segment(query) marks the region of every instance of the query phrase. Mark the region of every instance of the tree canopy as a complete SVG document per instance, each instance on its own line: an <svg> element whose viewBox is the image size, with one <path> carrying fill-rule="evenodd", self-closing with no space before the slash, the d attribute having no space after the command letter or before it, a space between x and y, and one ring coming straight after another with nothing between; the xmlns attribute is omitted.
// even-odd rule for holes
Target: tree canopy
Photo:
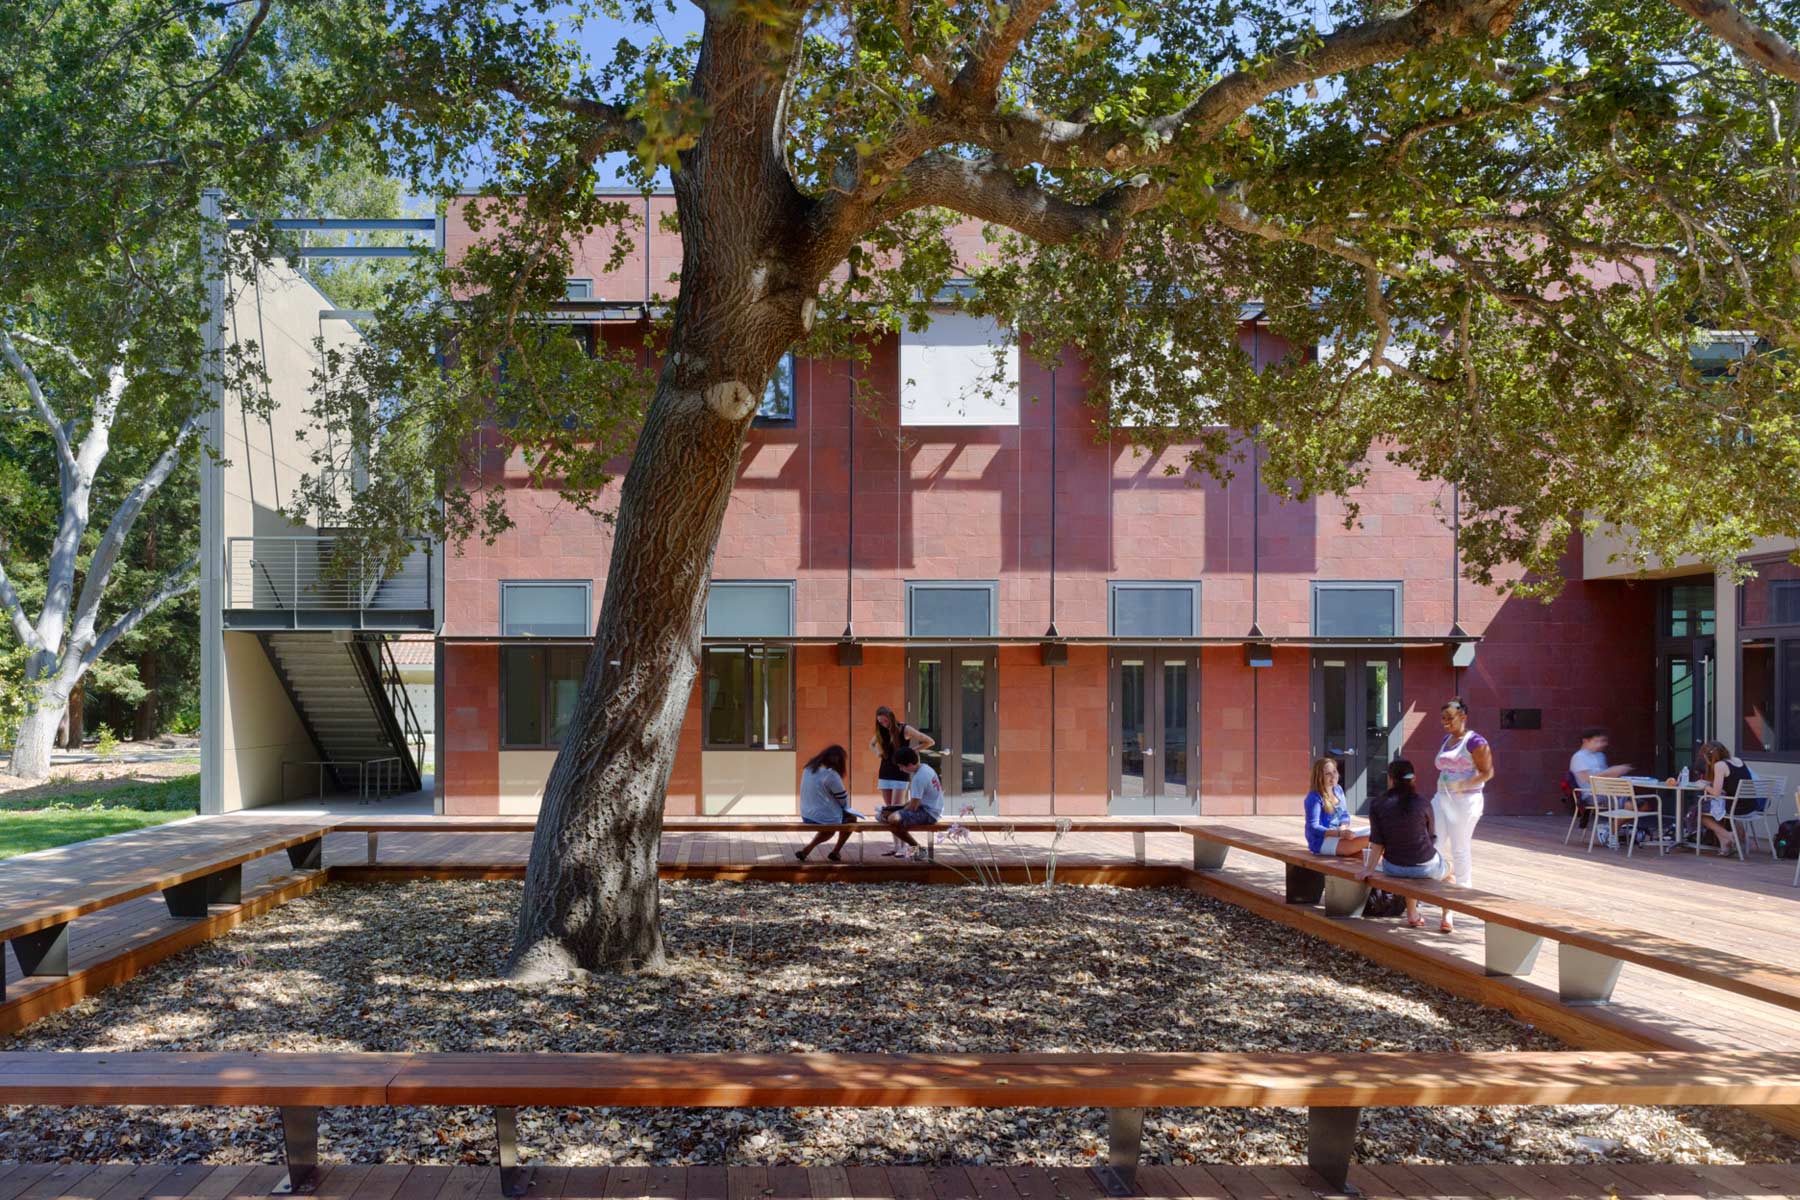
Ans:
<svg viewBox="0 0 1800 1200"><path fill-rule="evenodd" d="M361 524L389 529L432 522L436 495L450 495L446 533L490 532L504 515L464 488L474 425L494 415L541 472L582 498L606 480L599 464L635 437L648 383L629 363L578 363L566 341L533 331L532 318L560 299L573 239L609 227L621 246L643 237L638 210L596 190L594 165L612 153L630 179L671 171L678 191L728 129L751 140L737 178L708 184L767 197L779 220L770 282L795 292L782 345L856 354L855 335L919 324L951 280L974 281L963 303L1031 333L1038 347L1083 350L1140 442L1191 446L1190 468L1219 475L1239 468L1243 431L1257 431L1267 482L1298 496L1353 490L1373 453L1459 488L1466 560L1476 577L1554 574L1582 516L1629 526L1642 557L1731 559L1759 535L1797 532L1785 494L1800 465L1792 402L1800 238L1794 15L1658 0L1430 0L1410 7L1286 0L999 4L887 2L706 5L704 35L673 44L649 35L665 11L652 3L581 6L578 14L646 31L596 55L543 5L399 4L388 38L415 88L389 109L385 137L417 187L447 190L454 177L480 173L483 246L440 276L396 297L387 341L339 376L334 417L386 440L400 488L366 492ZM1269 330L1319 353L1260 374L1235 343L1241 303L1262 301ZM967 217L991 227L995 254L958 262L946 232ZM441 347L455 346L460 379L434 375ZM1708 366L1695 352L1722 334L1730 355ZM431 293L463 301L426 313Z"/></svg>

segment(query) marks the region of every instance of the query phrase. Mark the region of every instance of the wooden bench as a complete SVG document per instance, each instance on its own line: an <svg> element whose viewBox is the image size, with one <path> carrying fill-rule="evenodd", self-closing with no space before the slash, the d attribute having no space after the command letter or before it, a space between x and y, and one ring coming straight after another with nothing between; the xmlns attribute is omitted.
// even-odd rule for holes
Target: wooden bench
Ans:
<svg viewBox="0 0 1800 1200"><path fill-rule="evenodd" d="M342 1106L482 1106L494 1109L502 1190L509 1196L524 1195L531 1179L519 1162L516 1116L518 1107L1064 1107L1109 1109L1109 1160L1096 1172L1109 1194L1130 1195L1139 1158L1144 1110L1151 1107L1308 1108L1308 1165L1337 1190L1345 1189L1361 1108L1371 1106L1522 1105L1787 1105L1800 1103L1800 1053L1239 1053L953 1055L312 1054L0 1052L0 1105L274 1106L280 1109L289 1191L306 1193L318 1184L318 1108Z"/></svg>
<svg viewBox="0 0 1800 1200"><path fill-rule="evenodd" d="M1475 917L1484 923L1484 969L1489 976L1528 976L1546 940L1558 943L1559 997L1568 1005L1609 1004L1623 965L1628 962L1800 1012L1800 972L1627 926L1611 924L1498 894L1432 881L1377 875L1375 882L1381 889ZM1193 827L1196 869L1214 871L1223 868L1229 851L1235 849L1282 861L1286 867L1286 900L1298 904L1322 902L1328 915L1343 918L1361 916L1370 884L1361 881L1362 859L1316 856L1294 842L1225 826Z"/></svg>
<svg viewBox="0 0 1800 1200"><path fill-rule="evenodd" d="M958 824L973 831L1033 833L1078 832L1128 833L1133 836L1134 862L1145 862L1147 833L1187 834L1195 828L1193 821L1173 818L1081 818L970 816L910 828L910 832L928 834L927 855L935 854L935 837ZM380 833L532 833L536 828L535 814L470 817L434 816L347 819L333 826L336 832L367 834L367 864L377 863ZM785 818L664 817L663 832L686 833L832 833L848 831L858 834L887 834L889 827L873 819L838 825L816 825Z"/></svg>
<svg viewBox="0 0 1800 1200"><path fill-rule="evenodd" d="M322 870L322 840L328 825L286 825L258 830L199 848L154 855L131 866L0 907L0 939L9 940L23 976L67 976L69 925L78 918L161 890L171 916L181 919L206 918L209 905L241 903L243 863L285 849L295 870ZM0 970L0 1002L5 1000L4 972Z"/></svg>

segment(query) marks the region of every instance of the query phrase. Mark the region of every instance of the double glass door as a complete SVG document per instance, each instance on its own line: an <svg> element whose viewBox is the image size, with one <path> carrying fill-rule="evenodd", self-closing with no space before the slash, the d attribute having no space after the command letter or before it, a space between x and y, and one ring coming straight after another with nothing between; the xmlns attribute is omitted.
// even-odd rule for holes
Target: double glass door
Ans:
<svg viewBox="0 0 1800 1200"><path fill-rule="evenodd" d="M1384 790L1388 764L1400 754L1402 705L1400 656L1396 653L1320 651L1312 656L1312 756L1330 756L1338 762L1341 782L1352 812L1366 812L1368 800Z"/></svg>
<svg viewBox="0 0 1800 1200"><path fill-rule="evenodd" d="M1659 735L1657 741L1659 773L1665 776L1676 775L1682 767L1694 767L1701 743L1711 737L1714 726L1713 641L1696 639L1690 645L1672 646L1666 643L1658 658L1658 697Z"/></svg>
<svg viewBox="0 0 1800 1200"><path fill-rule="evenodd" d="M1122 815L1192 815L1198 812L1199 781L1198 750L1199 661L1192 651L1123 649L1112 652L1110 664L1110 746L1111 750L1110 813Z"/></svg>
<svg viewBox="0 0 1800 1200"><path fill-rule="evenodd" d="M951 818L972 807L979 816L996 814L997 702L995 653L991 647L962 650L915 649L908 653L907 690L909 722L935 741L932 749L921 752L921 759L938 773L944 791L945 815Z"/></svg>

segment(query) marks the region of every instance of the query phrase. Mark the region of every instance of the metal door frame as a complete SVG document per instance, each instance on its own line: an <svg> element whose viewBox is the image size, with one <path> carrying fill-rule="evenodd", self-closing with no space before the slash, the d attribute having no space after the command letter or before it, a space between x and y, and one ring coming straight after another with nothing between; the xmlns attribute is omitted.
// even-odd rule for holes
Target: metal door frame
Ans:
<svg viewBox="0 0 1800 1200"><path fill-rule="evenodd" d="M940 779L944 786L945 816L955 817L963 805L973 803L979 816L997 814L998 740L998 647L990 645L969 646L908 647L905 658L907 721L916 725L913 717L921 710L917 664L922 659L939 659L958 670L947 672L941 684L944 690L941 706L945 736L937 743L947 757ZM962 689L955 677L962 663L978 659L984 662L987 674L987 711L984 729L984 794L977 800L960 790L962 771L962 746L944 748L945 741L958 741L962 720Z"/></svg>
<svg viewBox="0 0 1800 1200"><path fill-rule="evenodd" d="M1405 711L1404 674L1404 655L1398 647L1389 649L1354 647L1337 652L1327 648L1315 649L1310 657L1310 761L1326 754L1321 703L1323 692L1322 659L1343 659L1347 665L1346 724L1353 730L1367 729L1366 694L1362 684L1367 663L1372 660L1389 662L1392 674L1390 687L1389 760L1402 756L1403 738L1401 727ZM1354 811L1364 811L1379 787L1379 780L1367 779L1360 809L1348 783L1343 784ZM1348 779L1343 758L1339 757L1340 777ZM1360 743L1350 748L1360 754L1363 748Z"/></svg>
<svg viewBox="0 0 1800 1200"><path fill-rule="evenodd" d="M1200 739L1201 658L1197 648L1185 649L1164 646L1114 647L1108 654L1108 815L1197 815L1201 812ZM1144 796L1126 797L1121 795L1122 714L1120 708L1120 660L1127 657L1146 660L1146 727L1153 730L1154 754L1148 754ZM1165 696L1163 684L1164 665L1179 661L1188 667L1188 773L1186 801L1164 795L1162 741Z"/></svg>
<svg viewBox="0 0 1800 1200"><path fill-rule="evenodd" d="M1671 775L1692 763L1675 761L1671 722L1672 695L1669 689L1669 667L1671 659L1678 657L1686 659L1697 688L1693 712L1694 732L1693 739L1697 754L1699 745L1716 737L1717 683L1717 638L1713 635L1695 635L1689 638L1660 638L1655 658L1654 710L1655 714L1654 756L1662 774Z"/></svg>

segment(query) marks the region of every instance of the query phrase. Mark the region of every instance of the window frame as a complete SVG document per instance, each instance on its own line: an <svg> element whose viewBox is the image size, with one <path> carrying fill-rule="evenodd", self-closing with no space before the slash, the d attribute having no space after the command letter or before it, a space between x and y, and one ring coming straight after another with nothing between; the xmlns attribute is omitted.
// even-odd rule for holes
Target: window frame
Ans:
<svg viewBox="0 0 1800 1200"><path fill-rule="evenodd" d="M1316 580L1311 581L1309 612L1310 618L1310 636L1314 638L1347 639L1353 643L1376 639L1390 639L1405 636L1404 611L1404 584L1402 580ZM1320 629L1320 599L1323 594L1335 591L1381 591L1389 593L1393 599L1393 623L1391 632L1384 634L1321 634Z"/></svg>
<svg viewBox="0 0 1800 1200"><path fill-rule="evenodd" d="M783 354L770 378L753 419L753 426L781 428L794 426L797 419L798 400L797 377L797 356L791 351ZM764 414L763 407L769 397L770 391L776 384L782 371L786 374L788 405L787 414Z"/></svg>
<svg viewBox="0 0 1800 1200"><path fill-rule="evenodd" d="M998 611L998 580L926 579L905 581L905 625L907 638L946 639L971 641L998 637L999 616ZM988 599L988 628L984 633L967 635L921 634L916 631L915 598L920 592L949 590L986 591Z"/></svg>
<svg viewBox="0 0 1800 1200"><path fill-rule="evenodd" d="M498 581L499 603L498 624L501 637L562 639L575 638L590 638L594 635L593 596L594 581L590 579L510 579ZM578 586L583 589L583 628L575 633L535 634L509 632L507 620L507 595L510 590L526 590L538 588Z"/></svg>
<svg viewBox="0 0 1800 1200"><path fill-rule="evenodd" d="M1185 639L1200 637L1201 627L1202 580L1108 580L1108 631L1111 638L1142 638L1148 640ZM1120 634L1118 627L1118 598L1121 592L1158 590L1175 591L1185 589L1191 594L1190 631L1185 634Z"/></svg>
<svg viewBox="0 0 1800 1200"><path fill-rule="evenodd" d="M523 751L527 752L560 751L562 745L549 741L552 724L551 686L553 677L549 661L550 653L560 649L580 649L591 659L594 648L592 643L559 639L534 639L528 642L500 646L497 665L498 695L498 724L496 744L499 751ZM537 688L545 738L537 743L512 742L508 740L508 689L506 685L509 657L536 652L544 657ZM587 665L584 661L583 668L584 675Z"/></svg>
<svg viewBox="0 0 1800 1200"><path fill-rule="evenodd" d="M703 615L703 636L709 640L716 639L719 644L758 639L773 640L794 638L797 619L797 579L714 579L709 582L708 599ZM765 589L784 589L786 593L786 628L768 633L712 633L710 626L710 610L712 597L723 589L726 593L738 587Z"/></svg>
<svg viewBox="0 0 1800 1200"><path fill-rule="evenodd" d="M737 640L724 639L703 644L700 677L700 703L702 719L702 751L794 752L796 745L794 730L797 700L796 671L797 654L795 644L775 641ZM714 652L741 650L749 661L756 663L760 679L751 682L752 694L764 699L760 730L746 728L743 740L725 741L715 739L710 705L707 701L706 685L710 676L711 656ZM786 720L787 736L785 742L771 743L767 737L768 664L770 651L782 651L787 657ZM758 732L763 735L760 740L752 736Z"/></svg>
<svg viewBox="0 0 1800 1200"><path fill-rule="evenodd" d="M565 277L565 300L572 301L589 301L594 299L594 285L595 281L593 277ZM584 294L575 294L578 288Z"/></svg>
<svg viewBox="0 0 1800 1200"><path fill-rule="evenodd" d="M1788 746L1783 736L1782 719L1789 701L1784 671L1789 655L1800 655L1800 622L1748 624L1744 621L1749 593L1744 585L1736 587L1735 687L1738 728L1732 731L1727 743L1738 747L1743 757L1772 762L1800 763L1800 744ZM1771 652L1770 723L1769 732L1775 744L1775 749L1751 750L1742 744L1742 723L1746 717L1745 652L1747 643L1766 644ZM1785 556L1746 560L1753 567L1786 562ZM1660 604L1657 617L1659 631L1667 626L1667 613ZM1800 580L1770 580L1771 590L1775 584L1789 583L1800 586ZM1772 594L1767 609L1772 617L1777 607ZM1715 632L1717 628L1718 603L1715 596Z"/></svg>

